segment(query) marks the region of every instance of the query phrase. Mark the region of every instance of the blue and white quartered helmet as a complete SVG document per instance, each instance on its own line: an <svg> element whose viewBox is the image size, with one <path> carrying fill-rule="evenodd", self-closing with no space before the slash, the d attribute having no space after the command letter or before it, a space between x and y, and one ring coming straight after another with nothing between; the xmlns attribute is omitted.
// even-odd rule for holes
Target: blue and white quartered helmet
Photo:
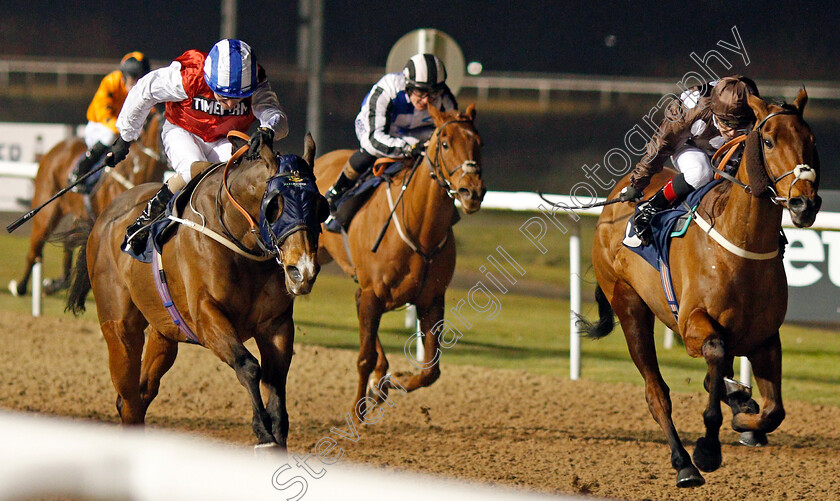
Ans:
<svg viewBox="0 0 840 501"><path fill-rule="evenodd" d="M225 97L238 99L251 96L256 88L257 84L257 64L250 46L245 42L235 39L223 39L216 43L207 56L204 66L204 75L205 81L212 91Z"/></svg>

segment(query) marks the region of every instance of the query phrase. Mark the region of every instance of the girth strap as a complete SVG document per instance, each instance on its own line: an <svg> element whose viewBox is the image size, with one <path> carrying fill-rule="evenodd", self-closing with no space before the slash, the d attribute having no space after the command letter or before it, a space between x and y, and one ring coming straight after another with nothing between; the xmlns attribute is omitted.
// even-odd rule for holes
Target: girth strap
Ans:
<svg viewBox="0 0 840 501"><path fill-rule="evenodd" d="M173 322L186 337L188 343L201 345L201 344L194 332L189 327L175 305L171 297L162 265L160 254L157 249L153 249L153 274L156 287L163 304L170 316Z"/></svg>

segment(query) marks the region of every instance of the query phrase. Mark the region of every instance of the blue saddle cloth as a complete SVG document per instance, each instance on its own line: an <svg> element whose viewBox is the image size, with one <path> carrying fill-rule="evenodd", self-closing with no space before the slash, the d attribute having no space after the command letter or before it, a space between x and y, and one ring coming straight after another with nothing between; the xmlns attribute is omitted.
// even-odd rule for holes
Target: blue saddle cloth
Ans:
<svg viewBox="0 0 840 501"><path fill-rule="evenodd" d="M354 186L349 189L343 196L336 201L336 210L332 217L326 225L326 229L331 232L340 233L342 229L348 228L353 218L358 211L368 200L372 195L375 189L384 181L392 177L406 166L404 162L398 161L389 165L381 176L374 176L371 168L361 176Z"/></svg>
<svg viewBox="0 0 840 501"><path fill-rule="evenodd" d="M687 214L689 209L697 207L705 194L724 181L723 178L712 182L689 194L684 202L676 207L656 214L651 221L651 228L653 236L651 245L641 245L635 246L627 244L629 239L625 237L624 246L642 257L658 271L661 271L659 262L669 263L669 252L671 239L675 236L682 236L686 227L682 227L679 231L674 231L675 226L680 219ZM633 226L633 218L629 219L625 235L635 235L635 230Z"/></svg>

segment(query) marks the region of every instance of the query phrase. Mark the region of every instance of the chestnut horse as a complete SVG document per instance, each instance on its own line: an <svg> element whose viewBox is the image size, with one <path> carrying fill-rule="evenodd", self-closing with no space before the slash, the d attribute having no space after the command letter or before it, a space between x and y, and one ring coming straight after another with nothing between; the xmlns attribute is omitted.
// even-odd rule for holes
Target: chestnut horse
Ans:
<svg viewBox="0 0 840 501"><path fill-rule="evenodd" d="M292 315L294 296L310 293L319 270L317 256L320 222L329 214L325 199L318 193L311 170L316 148L308 134L304 157L274 155L268 146L263 146L257 159L236 159L249 148L237 137L231 139L238 151L226 168L216 167L199 182L180 218L186 222L164 246L160 258L172 300L193 336L179 329L156 291L153 264L142 263L119 250L127 226L134 221L161 184L146 184L123 193L97 218L86 244L80 249L67 306L75 314L83 310L87 293L92 287L102 332L108 345L111 379L118 393L117 407L123 424L143 424L147 408L158 393L161 378L175 361L179 342L193 341L207 348L233 369L240 383L248 390L253 410L253 429L260 447L285 447L289 427L285 395L286 378L293 354L294 326ZM261 355L261 364L242 343L253 337ZM143 358L144 329L148 326L148 341ZM266 401L260 396L260 382L266 391Z"/></svg>
<svg viewBox="0 0 840 501"><path fill-rule="evenodd" d="M85 195L70 191L46 206L32 218L29 250L27 254L24 273L19 281L11 280L9 289L14 296L25 296L34 263L42 259L44 245L65 215L72 215L76 220L96 218L116 196L135 185L153 181L161 181L167 165L162 150L160 134L164 116L154 110L147 118L142 135L132 145L127 158L112 169L106 168L92 193ZM32 208L38 207L66 186L70 175L80 157L86 150L84 140L74 137L63 140L52 148L42 157L34 182ZM65 288L69 285L72 257L72 251L65 247L63 261L63 276L46 282L45 292L49 294Z"/></svg>
<svg viewBox="0 0 840 501"><path fill-rule="evenodd" d="M354 405L356 420L363 420L366 410L366 392L370 375L374 372L379 392L376 400L380 403L387 391L388 362L378 336L378 330L382 314L408 303L416 305L427 356L434 356L433 360L423 364L420 374L400 377L389 375L394 386L409 391L432 384L440 376L438 331L444 314L444 296L454 272L456 252L452 224L457 214L454 199L459 200L465 213L470 214L479 210L486 190L481 178L480 157L481 139L474 126L475 110L471 104L465 112L441 112L429 106L436 128L430 138L423 161L397 174L393 183L382 183L354 217L347 231L347 246L339 234L326 232L323 237L322 264L333 258L348 275L357 279L356 302L360 333L360 351L357 363L359 379ZM316 160L315 171L321 182L319 188L325 193L353 151L339 149ZM371 251L384 225L389 225L376 252Z"/></svg>
<svg viewBox="0 0 840 501"><path fill-rule="evenodd" d="M802 114L808 97L803 88L793 105L769 104L751 95L748 100L758 122L747 138L735 183L724 183L705 195L696 214L712 224L704 229L692 224L683 238L673 240L669 257L675 296L680 306L676 321L666 301L657 270L622 245L627 221L633 212L629 204L608 205L598 220L593 251L593 264L598 284L596 295L601 320L596 324L585 323L589 337L603 337L613 329L613 312L618 316L633 360L644 379L646 398L652 415L667 436L679 488L704 484L705 480L696 468L708 472L716 470L722 462L719 432L723 419L720 401L733 407L732 429L763 434L775 430L786 416L781 397L781 346L779 332L787 307L787 284L781 256L780 237L783 209L787 209L796 227L812 226L822 201L817 194L819 166L814 137ZM658 368L653 332L655 317L680 334L690 357L703 357L708 365L704 385L710 396L703 414L706 434L697 441L692 461L682 444L672 420L669 390ZM752 364L756 382L764 400L761 409L743 393L726 394L724 377L733 378L732 363L735 356L746 356ZM649 189L656 191L673 173L669 172L656 175ZM627 177L615 187L609 198L615 197L628 182Z"/></svg>

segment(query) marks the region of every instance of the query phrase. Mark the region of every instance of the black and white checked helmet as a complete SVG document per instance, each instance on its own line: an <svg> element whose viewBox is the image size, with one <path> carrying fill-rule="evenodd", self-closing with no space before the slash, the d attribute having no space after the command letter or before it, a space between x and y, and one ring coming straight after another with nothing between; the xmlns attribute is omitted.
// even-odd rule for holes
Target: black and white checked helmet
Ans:
<svg viewBox="0 0 840 501"><path fill-rule="evenodd" d="M446 79L446 70L444 64L436 55L428 54L418 54L410 58L405 67L403 73L406 79L407 87L412 87L427 91L434 91L442 88Z"/></svg>

